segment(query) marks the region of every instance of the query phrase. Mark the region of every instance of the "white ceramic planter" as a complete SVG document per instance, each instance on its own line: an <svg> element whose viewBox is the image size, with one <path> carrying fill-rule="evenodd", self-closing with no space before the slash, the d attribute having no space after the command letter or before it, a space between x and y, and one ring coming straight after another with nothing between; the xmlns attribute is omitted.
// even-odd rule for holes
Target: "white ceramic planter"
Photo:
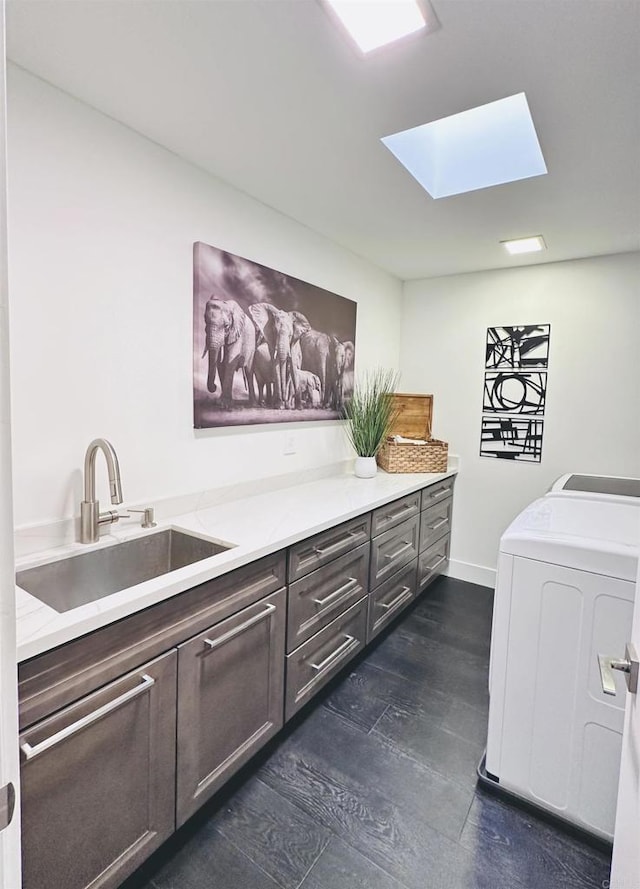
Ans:
<svg viewBox="0 0 640 889"><path fill-rule="evenodd" d="M377 465L375 457L367 457L357 456L355 462L354 473L356 477L363 478L373 478L377 472Z"/></svg>

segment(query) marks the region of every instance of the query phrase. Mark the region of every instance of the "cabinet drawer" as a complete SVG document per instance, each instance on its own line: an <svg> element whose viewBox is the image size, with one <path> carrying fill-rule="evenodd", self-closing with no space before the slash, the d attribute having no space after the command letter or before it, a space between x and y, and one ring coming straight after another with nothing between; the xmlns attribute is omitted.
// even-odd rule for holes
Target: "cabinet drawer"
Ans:
<svg viewBox="0 0 640 889"><path fill-rule="evenodd" d="M20 737L21 757L23 889L86 889L115 889L173 832L175 825L175 702L176 654L175 650L76 702L27 730Z"/></svg>
<svg viewBox="0 0 640 889"><path fill-rule="evenodd" d="M368 587L368 579L370 544L366 543L360 546L352 552L334 560L292 584L289 589L287 632L287 651L290 652L321 629L348 607L355 603L366 594Z"/></svg>
<svg viewBox="0 0 640 889"><path fill-rule="evenodd" d="M403 566L415 558L418 553L420 515L406 521L373 539L372 543L369 588L373 590Z"/></svg>
<svg viewBox="0 0 640 889"><path fill-rule="evenodd" d="M367 642L371 641L392 619L404 609L415 596L417 589L417 558L391 577L369 595L368 616Z"/></svg>
<svg viewBox="0 0 640 889"><path fill-rule="evenodd" d="M422 552L441 537L450 532L453 501L450 497L422 511L420 521L420 552Z"/></svg>
<svg viewBox="0 0 640 889"><path fill-rule="evenodd" d="M289 719L299 709L364 646L366 634L367 598L363 597L360 601L354 605L292 653L286 656L286 689L285 719Z"/></svg>
<svg viewBox="0 0 640 889"><path fill-rule="evenodd" d="M279 730L283 721L285 611L286 603L285 590L280 590L179 646L178 655L177 797L176 806L178 827L182 824L243 764Z"/></svg>
<svg viewBox="0 0 640 889"><path fill-rule="evenodd" d="M419 513L421 506L421 492L419 491L379 508L372 513L372 527L371 534L374 537L384 532L397 525L401 522Z"/></svg>
<svg viewBox="0 0 640 889"><path fill-rule="evenodd" d="M449 553L450 537L446 535L426 549L419 557L418 574L418 588L421 589L442 573L447 563Z"/></svg>
<svg viewBox="0 0 640 889"><path fill-rule="evenodd" d="M19 683L19 711L21 728L29 725L182 642L199 632L284 586L285 580L285 551L280 551L206 582L146 609L20 664L18 669Z"/></svg>
<svg viewBox="0 0 640 889"><path fill-rule="evenodd" d="M318 568L341 555L368 541L370 536L371 520L371 514L369 513L313 536L291 547L289 551L288 578L290 583Z"/></svg>
<svg viewBox="0 0 640 889"><path fill-rule="evenodd" d="M422 510L427 508L442 500L446 497L452 496L455 479L456 478L452 476L428 487L422 490L422 497L421 506Z"/></svg>

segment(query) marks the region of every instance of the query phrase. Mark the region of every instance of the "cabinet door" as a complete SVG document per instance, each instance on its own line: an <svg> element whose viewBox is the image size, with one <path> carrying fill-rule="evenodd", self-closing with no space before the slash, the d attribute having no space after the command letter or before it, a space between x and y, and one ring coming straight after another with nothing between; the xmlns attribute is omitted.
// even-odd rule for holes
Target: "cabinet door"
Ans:
<svg viewBox="0 0 640 889"><path fill-rule="evenodd" d="M340 525L328 529L296 544L289 549L288 576L289 583L294 581L360 545L368 541L370 537L371 525L371 514L367 513Z"/></svg>
<svg viewBox="0 0 640 889"><path fill-rule="evenodd" d="M417 559L414 560L391 577L370 594L368 606L367 644L404 609L415 596L417 589Z"/></svg>
<svg viewBox="0 0 640 889"><path fill-rule="evenodd" d="M422 553L420 554L418 568L418 585L419 591L423 589L445 570L448 559L450 537L446 535L429 547Z"/></svg>
<svg viewBox="0 0 640 889"><path fill-rule="evenodd" d="M365 596L336 619L293 652L287 656L287 683L285 715L287 720L309 700L358 652L363 648L366 640L367 597Z"/></svg>
<svg viewBox="0 0 640 889"><path fill-rule="evenodd" d="M175 717L176 650L173 651L76 702L23 732L20 737L21 759L23 866L23 889L115 889L175 830Z"/></svg>
<svg viewBox="0 0 640 889"><path fill-rule="evenodd" d="M421 506L421 493L419 491L379 508L372 513L372 525L371 534L374 537L384 532L419 513Z"/></svg>
<svg viewBox="0 0 640 889"><path fill-rule="evenodd" d="M455 480L455 476L450 476L442 481L429 486L423 489L422 494L421 509L423 510L433 505L443 499L452 496Z"/></svg>
<svg viewBox="0 0 640 889"><path fill-rule="evenodd" d="M286 591L282 590L243 610L178 647L177 822L180 826L243 764L283 725L285 611Z"/></svg>
<svg viewBox="0 0 640 889"><path fill-rule="evenodd" d="M404 565L415 559L418 553L420 515L417 515L373 539L371 550L369 589L373 590L397 571Z"/></svg>
<svg viewBox="0 0 640 889"><path fill-rule="evenodd" d="M342 612L360 599L366 594L368 587L370 544L366 543L357 548L352 552L329 563L290 585L289 592L287 630L287 653L292 651L329 623Z"/></svg>
<svg viewBox="0 0 640 889"><path fill-rule="evenodd" d="M437 503L423 511L420 518L420 552L422 552L442 537L450 533L453 499L450 497L441 502Z"/></svg>

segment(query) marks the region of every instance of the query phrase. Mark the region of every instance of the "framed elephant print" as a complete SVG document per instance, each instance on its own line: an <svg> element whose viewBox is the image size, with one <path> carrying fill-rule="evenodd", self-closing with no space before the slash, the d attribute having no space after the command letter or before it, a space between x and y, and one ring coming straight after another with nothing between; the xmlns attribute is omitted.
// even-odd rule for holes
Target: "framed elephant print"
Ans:
<svg viewBox="0 0 640 889"><path fill-rule="evenodd" d="M357 303L309 283L201 242L194 243L193 387L195 428L285 422L333 420L342 418L344 404L353 391Z"/></svg>

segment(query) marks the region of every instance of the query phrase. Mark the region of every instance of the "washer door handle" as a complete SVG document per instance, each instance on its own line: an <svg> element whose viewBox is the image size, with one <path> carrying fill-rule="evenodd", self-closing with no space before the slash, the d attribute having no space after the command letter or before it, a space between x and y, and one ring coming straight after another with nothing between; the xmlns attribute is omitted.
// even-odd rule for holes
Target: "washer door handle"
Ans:
<svg viewBox="0 0 640 889"><path fill-rule="evenodd" d="M615 658L598 654L598 659L602 689L605 694L616 696L616 690L613 669L625 673L628 691L633 694L637 693L640 662L635 648L632 643L627 643L625 650L625 658Z"/></svg>
<svg viewBox="0 0 640 889"><path fill-rule="evenodd" d="M8 827L12 820L15 807L15 789L13 784L10 782L0 789L0 831Z"/></svg>

